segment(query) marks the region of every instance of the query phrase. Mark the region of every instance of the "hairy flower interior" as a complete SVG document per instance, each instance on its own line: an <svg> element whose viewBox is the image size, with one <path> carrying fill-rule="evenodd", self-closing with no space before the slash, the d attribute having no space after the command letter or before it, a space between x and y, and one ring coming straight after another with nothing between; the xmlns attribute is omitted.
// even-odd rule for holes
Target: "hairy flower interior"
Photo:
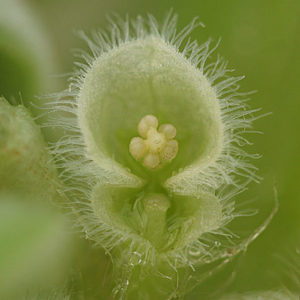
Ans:
<svg viewBox="0 0 300 300"><path fill-rule="evenodd" d="M163 163L172 161L176 157L178 150L178 142L173 139L176 135L176 129L173 125L169 124L162 124L157 131L158 124L158 120L155 116L151 115L145 115L141 120L138 125L138 131L141 137L135 137L130 140L129 150L132 156L137 160L142 160L143 164L146 168L155 170L162 166Z"/></svg>
<svg viewBox="0 0 300 300"><path fill-rule="evenodd" d="M107 172L117 174L120 179L116 180L110 179L114 184L128 185L129 179L132 186L140 185L139 178L145 179L152 178L154 169L157 180L164 181L172 176L179 175L187 166L191 169L189 173L191 177L196 178L192 174L215 161L222 151L224 135L219 103L214 90L203 74L173 48L161 39L151 36L124 43L96 59L91 66L85 77L78 95L78 120L80 129L86 145L87 155ZM155 116L163 125L155 127L155 121L149 128L143 129L141 119L147 115ZM137 126L141 120L138 132L142 135L133 142L132 147L138 150L127 151L132 138L137 136ZM153 150L146 152L141 139L147 141L147 146ZM171 138L167 139L168 134L174 134L177 128L176 141ZM164 139L169 141L165 151L161 152L164 145ZM169 184L177 186L175 177ZM158 146L154 147L156 139L160 141ZM177 153L177 141L181 148ZM181 186L187 186L185 182L181 181ZM143 151L151 156L144 157ZM140 163L136 162L135 154L138 158ZM150 135L145 136L146 132Z"/></svg>

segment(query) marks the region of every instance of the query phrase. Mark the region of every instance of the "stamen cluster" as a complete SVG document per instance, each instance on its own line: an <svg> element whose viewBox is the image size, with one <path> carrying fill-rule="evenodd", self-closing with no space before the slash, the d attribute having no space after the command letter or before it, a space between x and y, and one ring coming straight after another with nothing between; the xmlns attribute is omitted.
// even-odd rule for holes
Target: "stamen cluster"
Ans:
<svg viewBox="0 0 300 300"><path fill-rule="evenodd" d="M157 131L158 124L158 120L155 116L151 115L145 115L141 120L138 125L138 131L141 137L135 137L130 140L129 150L132 156L137 160L142 160L142 162L145 167L153 170L159 168L163 163L172 161L176 157L178 150L178 142L174 138L176 135L176 129L173 125L169 124L163 124L159 126Z"/></svg>

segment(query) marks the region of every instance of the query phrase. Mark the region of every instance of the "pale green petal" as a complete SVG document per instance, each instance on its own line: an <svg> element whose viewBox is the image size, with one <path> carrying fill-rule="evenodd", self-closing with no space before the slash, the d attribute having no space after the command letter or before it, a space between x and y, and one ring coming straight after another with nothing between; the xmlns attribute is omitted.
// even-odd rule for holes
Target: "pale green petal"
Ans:
<svg viewBox="0 0 300 300"><path fill-rule="evenodd" d="M191 244L199 239L203 233L211 232L219 228L222 223L222 207L220 202L214 195L206 194L202 194L197 197L187 196L174 196L173 205L168 214L169 220L169 226L170 236L177 236L172 248L181 248L187 246L191 246ZM172 240L172 237L169 238Z"/></svg>
<svg viewBox="0 0 300 300"><path fill-rule="evenodd" d="M179 146L178 154L174 161L162 170L164 177L169 176L172 172L191 164L204 165L215 160L221 150L222 144L222 126L218 102L214 91L205 77L181 55L159 38L150 37L143 40L132 41L124 44L99 57L95 62L87 74L80 93L78 106L79 122L91 158L96 159L100 166L107 168L114 168L120 164L129 168L134 172L144 177L157 177L143 168L133 159L128 150L131 138L137 135L137 126L140 120L144 115L151 114L155 115L161 123L171 123L176 127ZM112 157L116 162L112 162Z"/></svg>
<svg viewBox="0 0 300 300"><path fill-rule="evenodd" d="M110 238L110 242L119 243L121 238L123 242L130 242L143 244L146 248L149 241L157 251L161 253L168 253L181 251L185 246L190 246L201 237L202 233L211 232L219 228L222 222L222 207L219 201L215 196L208 194L199 195L198 198L187 196L166 196L162 193L158 194L148 193L143 189L138 190L134 189L109 186L99 186L94 189L92 197L92 208L96 215L95 219L90 218L90 223L86 228L89 233L96 225L99 235L110 227L109 235L103 240ZM149 203L149 199L154 201L152 205ZM104 246L108 246L104 241Z"/></svg>

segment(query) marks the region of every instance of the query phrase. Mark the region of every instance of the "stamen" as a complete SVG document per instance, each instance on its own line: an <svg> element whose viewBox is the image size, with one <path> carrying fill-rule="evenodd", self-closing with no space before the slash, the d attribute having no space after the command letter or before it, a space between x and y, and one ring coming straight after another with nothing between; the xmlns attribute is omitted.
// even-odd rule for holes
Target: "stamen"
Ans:
<svg viewBox="0 0 300 300"><path fill-rule="evenodd" d="M131 139L129 147L129 151L133 157L137 160L141 160L144 166L148 168L153 170L159 168L163 163L172 161L176 157L178 150L178 142L172 139L176 136L176 128L171 124L162 124L157 131L158 121L156 117L152 115L147 115L142 118L138 125L138 131L141 137L135 137Z"/></svg>
<svg viewBox="0 0 300 300"><path fill-rule="evenodd" d="M143 117L138 125L138 131L141 137L145 138L147 137L147 133L150 128L154 128L156 129L158 125L158 121L156 117L152 115L145 115L147 116Z"/></svg>
<svg viewBox="0 0 300 300"><path fill-rule="evenodd" d="M178 151L178 142L175 140L171 140L169 141L168 141L166 146L162 152L161 155L163 160L165 161L169 161L173 160L176 156Z"/></svg>
<svg viewBox="0 0 300 300"><path fill-rule="evenodd" d="M135 137L131 140L129 148L130 152L134 158L138 160L138 159L142 158L145 154L147 149L147 147L143 139L139 137Z"/></svg>
<svg viewBox="0 0 300 300"><path fill-rule="evenodd" d="M160 163L160 159L158 155L154 154L147 154L143 161L143 165L148 168L150 169L154 169L158 167Z"/></svg>
<svg viewBox="0 0 300 300"><path fill-rule="evenodd" d="M176 128L171 124L164 124L159 127L159 132L160 132L164 133L167 138L169 139L173 139L176 135Z"/></svg>

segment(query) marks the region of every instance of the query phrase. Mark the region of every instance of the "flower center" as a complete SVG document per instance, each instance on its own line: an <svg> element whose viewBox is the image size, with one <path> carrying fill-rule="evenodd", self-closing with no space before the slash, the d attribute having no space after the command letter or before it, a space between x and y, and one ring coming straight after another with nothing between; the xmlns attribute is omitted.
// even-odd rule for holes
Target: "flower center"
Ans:
<svg viewBox="0 0 300 300"><path fill-rule="evenodd" d="M138 125L138 131L141 137L135 137L131 139L129 147L129 151L136 160L141 161L144 166L152 170L157 169L162 166L163 163L172 161L176 157L178 150L178 142L173 139L176 135L176 129L173 125L169 124L163 124L158 127L158 120L155 116L151 115L145 115L141 120Z"/></svg>

